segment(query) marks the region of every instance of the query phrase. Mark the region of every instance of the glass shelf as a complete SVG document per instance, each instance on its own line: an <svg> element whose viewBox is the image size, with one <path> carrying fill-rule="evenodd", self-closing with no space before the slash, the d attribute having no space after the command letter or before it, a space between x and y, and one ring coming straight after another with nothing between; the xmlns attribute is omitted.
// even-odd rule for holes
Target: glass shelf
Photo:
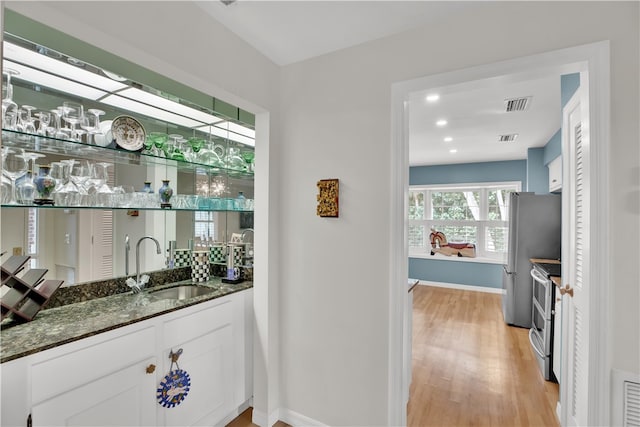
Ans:
<svg viewBox="0 0 640 427"><path fill-rule="evenodd" d="M66 210L75 210L79 209L86 210L111 210L115 211L119 210L128 211L162 211L167 212L178 211L186 211L191 212L195 211L218 212L253 212L253 210L229 208L218 207L210 208L208 204L204 204L197 207L181 207L177 208L172 206L171 208L149 207L138 207L134 206L128 207L100 206L79 206L37 205L1 204L0 208L32 208L43 209Z"/></svg>
<svg viewBox="0 0 640 427"><path fill-rule="evenodd" d="M111 163L141 166L162 166L175 168L180 172L202 173L206 172L213 175L222 174L231 177L253 179L254 173L246 170L229 169L223 166L203 164L194 162L175 160L137 152L132 152L112 147L104 147L78 142L30 134L14 130L2 129L2 142L4 146L22 148L26 150L46 154L53 154L78 159L85 159L95 162L107 162Z"/></svg>

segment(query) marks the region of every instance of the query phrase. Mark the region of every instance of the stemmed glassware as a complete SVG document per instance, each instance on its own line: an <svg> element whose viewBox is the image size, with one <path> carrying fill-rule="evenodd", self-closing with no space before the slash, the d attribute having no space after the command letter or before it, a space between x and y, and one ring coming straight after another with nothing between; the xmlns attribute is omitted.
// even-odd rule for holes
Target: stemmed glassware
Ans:
<svg viewBox="0 0 640 427"><path fill-rule="evenodd" d="M47 134L48 130L51 119L51 113L49 112L41 111L35 114L35 115L38 119L38 126L37 133L42 136L48 135Z"/></svg>
<svg viewBox="0 0 640 427"><path fill-rule="evenodd" d="M98 134L102 136L103 132L101 128L100 117L106 113L104 111L97 109L95 109L91 108L93 109L89 109L86 111L94 117L94 119L92 124L92 128L88 131L93 135L94 135Z"/></svg>
<svg viewBox="0 0 640 427"><path fill-rule="evenodd" d="M8 150L7 148L6 157L4 151L2 158L3 162L2 171L11 183L11 196L9 204L17 204L16 191L16 180L26 174L28 167L27 161L24 156L24 150L20 148L13 148Z"/></svg>
<svg viewBox="0 0 640 427"><path fill-rule="evenodd" d="M254 164L255 152L250 150L246 150L241 152L241 156L246 163L247 165L247 171L252 172L254 171Z"/></svg>
<svg viewBox="0 0 640 427"><path fill-rule="evenodd" d="M35 176L36 172L35 167L35 160L42 157L45 157L45 155L40 153L28 152L24 152L21 157L24 157L26 161L31 161L31 167L29 168Z"/></svg>
<svg viewBox="0 0 640 427"><path fill-rule="evenodd" d="M153 147L152 149L153 155L160 157L165 157L165 153L166 145L168 138L168 134L161 132L151 132L150 135L152 139L153 143Z"/></svg>
<svg viewBox="0 0 640 427"><path fill-rule="evenodd" d="M76 191L71 201L73 205L82 205L85 201L88 192L86 188L86 185L91 176L90 163L86 160L76 160L71 167L69 176L76 189Z"/></svg>
<svg viewBox="0 0 640 427"><path fill-rule="evenodd" d="M5 96L2 100L2 115L3 127L7 127L5 123L6 115L9 111L13 111L17 113L18 106L13 100L13 87L11 83L12 76L19 75L18 71L8 68L3 68L3 74L7 76L6 79L6 89Z"/></svg>
<svg viewBox="0 0 640 427"><path fill-rule="evenodd" d="M82 105L78 103L72 102L64 102L62 112L63 113L62 118L66 122L71 126L70 130L71 140L79 141L78 129L76 129L76 125L80 123L84 114L84 110Z"/></svg>
<svg viewBox="0 0 640 427"><path fill-rule="evenodd" d="M96 186L97 200L99 206L109 206L109 200L114 191L107 184L109 176L108 171L108 167L112 166L112 164L107 162L100 162L95 164L94 170L94 174L96 182Z"/></svg>
<svg viewBox="0 0 640 427"><path fill-rule="evenodd" d="M21 107L21 111L19 115L19 119L22 127L22 131L29 134L36 134L35 120L32 115L32 111L37 108L29 105L24 105Z"/></svg>

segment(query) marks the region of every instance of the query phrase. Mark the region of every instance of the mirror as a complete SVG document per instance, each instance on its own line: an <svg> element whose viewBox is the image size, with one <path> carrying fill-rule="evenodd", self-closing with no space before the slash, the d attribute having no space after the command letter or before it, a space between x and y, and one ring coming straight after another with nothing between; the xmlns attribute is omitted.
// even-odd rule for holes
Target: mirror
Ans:
<svg viewBox="0 0 640 427"><path fill-rule="evenodd" d="M169 241L176 241L178 248L187 248L190 240L212 242L228 242L233 233L240 233L251 225L247 220L247 212L164 210L139 210L123 208L106 210L96 209L3 207L0 248L10 254L18 252L32 256L30 268L48 268L48 278L57 278L65 281L63 286L95 280L124 276L126 271L125 250L125 235L130 235L129 274L136 274L136 244L142 236L154 236L161 244L162 255L157 255L154 245L145 242L140 245L140 273L166 268L166 259ZM180 171L161 162L157 164L138 165L114 164L108 167L110 187L121 186L129 191L138 192L143 188L145 181L150 181L156 195L162 179L169 179L175 195L199 195L234 198L242 191L246 199L253 199L253 179L251 175L230 177L223 173L218 175L195 167ZM33 105L40 111L48 111L61 105L63 99L72 99L72 96L63 96L46 88L15 79L13 83L13 99L20 105ZM181 135L186 138L196 135L196 131L136 115L148 134L155 131ZM63 154L49 154L36 160L36 164L45 165L71 158L92 158L89 146L84 153L76 151ZM101 119L109 120L126 113L92 101L76 99L87 109L97 107L106 113ZM238 147L252 152L252 148L224 138L209 135L207 139L225 148ZM39 151L37 147L27 151Z"/></svg>
<svg viewBox="0 0 640 427"><path fill-rule="evenodd" d="M252 213L242 212L139 211L137 216L126 210L64 209L7 208L2 210L2 249L12 253L16 250L33 255L30 268L45 268L49 270L47 277L65 280L64 286L89 281L125 276L125 235L129 235L130 242L129 265L129 275L135 274L135 260L136 244L141 237L148 235L157 238L161 245L162 255L157 255L154 245L144 242L140 245L140 257L141 273L167 268L166 262L170 240L175 240L178 249L188 248L190 239L198 246L213 242L228 242L233 233L241 233L252 226ZM253 243L253 236L249 233L246 240Z"/></svg>

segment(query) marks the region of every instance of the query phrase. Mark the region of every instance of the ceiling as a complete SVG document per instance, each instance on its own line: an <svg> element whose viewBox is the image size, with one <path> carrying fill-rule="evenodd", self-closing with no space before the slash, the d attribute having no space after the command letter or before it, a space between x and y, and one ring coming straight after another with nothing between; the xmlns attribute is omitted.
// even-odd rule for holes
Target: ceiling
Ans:
<svg viewBox="0 0 640 427"><path fill-rule="evenodd" d="M447 164L522 159L526 159L528 147L543 147L560 127L560 75L546 75L520 79L507 76L502 80L480 81L460 89L444 87L414 94L410 101L409 136L411 165ZM437 21L455 18L457 13L481 6L483 2L389 1L259 1L238 0L227 6L220 1L195 2L200 8L278 65L283 66L405 31ZM506 113L504 109L504 99L532 96L526 111ZM498 142L498 135L517 132L518 136L514 142ZM441 98L433 104L425 101L426 94L436 91ZM446 118L449 123L443 127L435 126L435 120ZM450 142L443 141L446 136L453 138Z"/></svg>

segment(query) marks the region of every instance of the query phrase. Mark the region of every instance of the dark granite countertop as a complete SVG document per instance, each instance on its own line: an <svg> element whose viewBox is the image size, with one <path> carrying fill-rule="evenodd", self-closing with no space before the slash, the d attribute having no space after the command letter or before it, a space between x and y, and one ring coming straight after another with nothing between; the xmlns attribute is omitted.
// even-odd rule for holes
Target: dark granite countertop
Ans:
<svg viewBox="0 0 640 427"><path fill-rule="evenodd" d="M0 363L6 362L124 326L247 289L253 287L253 282L247 281L237 284L222 284L219 278L213 278L209 281L197 285L215 288L214 292L204 295L183 300L153 298L147 290L137 294L127 292L66 305L41 311L33 321L19 324L2 323L2 329L0 333ZM175 286L177 284L193 284L190 279L179 282L153 287L152 291Z"/></svg>

